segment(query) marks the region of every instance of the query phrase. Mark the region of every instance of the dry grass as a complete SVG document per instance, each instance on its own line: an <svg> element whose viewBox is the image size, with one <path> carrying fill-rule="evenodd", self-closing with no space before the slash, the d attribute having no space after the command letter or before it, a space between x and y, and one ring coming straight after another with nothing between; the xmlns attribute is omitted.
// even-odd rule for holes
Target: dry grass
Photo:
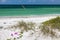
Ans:
<svg viewBox="0 0 60 40"><path fill-rule="evenodd" d="M38 26L41 28L38 28L42 30L40 31L46 36L57 37L56 32L54 30L58 29L56 30L60 31L60 17L55 17L57 18L54 18L44 22L41 23L43 24ZM36 25L35 27L35 23L31 22L29 22L19 21L17 25L13 25L12 29L13 28L17 28L21 29L20 35L21 34L22 35L25 30L26 32L30 30L33 30L34 32ZM37 28L37 30L38 30L38 29Z"/></svg>
<svg viewBox="0 0 60 40"><path fill-rule="evenodd" d="M33 30L35 26L35 23L31 22L29 22L19 21L18 24L13 26L13 28L18 28L23 30L21 31L24 31Z"/></svg>
<svg viewBox="0 0 60 40"><path fill-rule="evenodd" d="M52 37L57 37L56 33L54 32L56 31L52 31L57 29L59 32L60 30L60 17L56 17L56 18L51 19L42 23L42 25L40 25L41 32L45 35L50 35Z"/></svg>
<svg viewBox="0 0 60 40"><path fill-rule="evenodd" d="M35 27L35 23L31 22L19 21L18 22L18 23L6 29L16 29L14 31L17 29L21 30L19 31L20 35L19 33L19 38L22 38L23 36L24 31L28 32L30 30L34 31ZM11 39L6 39L9 40Z"/></svg>

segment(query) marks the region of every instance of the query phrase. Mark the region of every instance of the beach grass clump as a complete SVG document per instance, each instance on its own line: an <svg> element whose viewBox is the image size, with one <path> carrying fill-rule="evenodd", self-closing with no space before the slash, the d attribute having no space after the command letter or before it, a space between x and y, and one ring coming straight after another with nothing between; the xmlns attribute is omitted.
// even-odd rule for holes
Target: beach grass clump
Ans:
<svg viewBox="0 0 60 40"><path fill-rule="evenodd" d="M30 22L19 21L18 24L13 26L13 28L18 28L22 30L23 31L33 30L35 28L35 24L36 23Z"/></svg>
<svg viewBox="0 0 60 40"><path fill-rule="evenodd" d="M19 35L18 39L19 38L22 38L23 36L24 31L25 32L32 31L30 30L34 31L35 27L35 23L33 22L28 22L22 21L18 21L17 24L11 26L11 28L17 30L15 29L19 29L19 33L18 31Z"/></svg>
<svg viewBox="0 0 60 40"><path fill-rule="evenodd" d="M8 39L6 40L10 40L12 39Z"/></svg>
<svg viewBox="0 0 60 40"><path fill-rule="evenodd" d="M60 17L59 16L57 17L49 20L41 23L43 24L41 25L40 26L41 32L45 35L50 35L52 37L57 37L56 32L54 30L58 29L56 30L60 31Z"/></svg>

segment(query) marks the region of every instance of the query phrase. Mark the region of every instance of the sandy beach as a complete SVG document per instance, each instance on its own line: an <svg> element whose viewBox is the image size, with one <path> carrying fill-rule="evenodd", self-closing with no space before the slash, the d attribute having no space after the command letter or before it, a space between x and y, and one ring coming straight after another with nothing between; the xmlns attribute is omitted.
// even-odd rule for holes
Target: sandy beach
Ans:
<svg viewBox="0 0 60 40"><path fill-rule="evenodd" d="M12 40L13 40L14 37L18 37L18 35L16 35L12 37L10 34L13 32L19 32L19 30L17 29L13 31L14 30L8 29L3 29L9 27L12 25L16 25L18 21L31 22L32 22L36 23L36 27L41 23L48 20L56 17L57 16L40 16L38 17L24 17L26 18L22 17L9 17L11 18L8 17L4 18L6 17L1 17L0 20L0 40L6 40L10 38L12 38ZM19 39L15 39L18 40L35 40L35 38L36 38L38 39L36 40L60 40L58 39L53 39L50 37L49 36L45 38L44 36L40 35L40 37L37 37L39 38L35 37L37 36L38 33L36 33L32 36L28 35L31 33L29 32L24 32L23 35L23 37Z"/></svg>

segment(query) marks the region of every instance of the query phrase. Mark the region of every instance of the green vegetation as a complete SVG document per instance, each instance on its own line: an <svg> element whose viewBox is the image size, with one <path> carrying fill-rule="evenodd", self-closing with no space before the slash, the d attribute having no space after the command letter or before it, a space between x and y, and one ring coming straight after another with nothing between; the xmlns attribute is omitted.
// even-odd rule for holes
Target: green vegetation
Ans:
<svg viewBox="0 0 60 40"><path fill-rule="evenodd" d="M20 30L19 34L20 32L19 37L20 38L24 37L23 36L24 31L27 32L30 30L35 31L34 28L35 30L35 23L31 22L29 22L19 21L17 24L12 26L11 28L13 28L18 29L16 28L20 29Z"/></svg>
<svg viewBox="0 0 60 40"><path fill-rule="evenodd" d="M60 32L60 17L59 16L55 18L52 18L52 19L46 21L41 23L40 25L37 26L37 28L36 28L36 25L35 25L36 23L33 22L25 22L25 21L20 21L15 25L12 26L12 28L15 28L16 29L16 28L19 28L21 31L19 32L20 34L19 34L19 37L16 38L19 39L23 37L24 30L26 32L30 31L31 29L33 32L31 32L31 35L33 35L34 33L38 33L37 35L39 36L36 36L36 40L37 40L37 38L40 36L40 34L39 31L41 31L41 33L43 33L43 36L45 35L45 36L51 36L52 38L55 37L56 38L60 36L59 34L57 34L56 30L58 30ZM34 30L37 29L38 31ZM7 39L7 40L10 40L10 39ZM14 40L16 40L15 38ZM38 29L37 29L38 28Z"/></svg>
<svg viewBox="0 0 60 40"><path fill-rule="evenodd" d="M33 30L35 27L35 23L31 22L29 22L19 21L18 24L13 26L13 28L18 28L23 30L21 31L26 31Z"/></svg>
<svg viewBox="0 0 60 40"><path fill-rule="evenodd" d="M6 40L10 40L12 39L8 39Z"/></svg>
<svg viewBox="0 0 60 40"><path fill-rule="evenodd" d="M41 32L45 35L48 35L46 36L50 35L52 37L57 37L56 32L53 30L57 30L60 31L60 17L58 15L58 17L51 19L42 23L42 25L40 25Z"/></svg>

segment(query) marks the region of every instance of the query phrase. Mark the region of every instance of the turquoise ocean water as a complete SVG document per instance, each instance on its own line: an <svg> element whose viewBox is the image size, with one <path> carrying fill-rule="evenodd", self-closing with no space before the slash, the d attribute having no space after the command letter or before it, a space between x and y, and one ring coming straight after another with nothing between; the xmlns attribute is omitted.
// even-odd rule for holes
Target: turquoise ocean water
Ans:
<svg viewBox="0 0 60 40"><path fill-rule="evenodd" d="M0 8L0 16L20 16L33 15L38 15L51 14L60 14L60 7L37 7L35 8Z"/></svg>

